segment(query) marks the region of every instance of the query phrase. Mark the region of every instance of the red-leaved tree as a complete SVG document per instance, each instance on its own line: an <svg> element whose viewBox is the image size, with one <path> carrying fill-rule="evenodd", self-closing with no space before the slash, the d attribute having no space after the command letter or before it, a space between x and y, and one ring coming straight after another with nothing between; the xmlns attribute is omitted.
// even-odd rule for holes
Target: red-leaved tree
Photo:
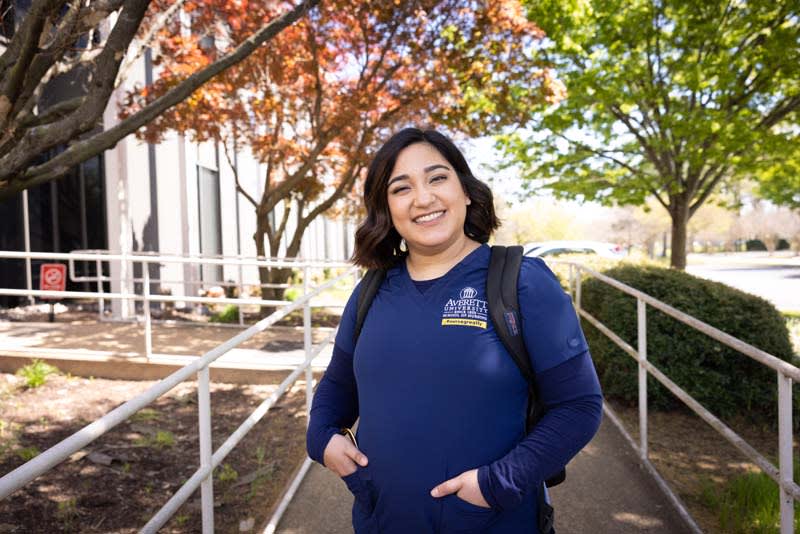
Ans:
<svg viewBox="0 0 800 534"><path fill-rule="evenodd" d="M263 192L259 197L242 187L236 175L238 192L251 203L258 217L254 238L259 256L276 255L291 216L297 221L293 233L287 236L286 257L299 254L303 233L314 219L352 195L355 182L364 175L370 156L390 132L405 124L435 125L473 136L497 132L503 127L524 122L524 110L536 103L560 98L562 89L536 54L536 46L543 36L540 30L525 18L516 0L381 1L333 0L324 2L306 18L288 28L241 64L222 73L178 106L154 120L140 135L154 142L171 129L190 136L195 141L217 140L230 158L235 148L248 146L264 165ZM130 95L129 113L168 90L180 78L206 65L284 8L282 2L271 3L228 0L196 0L185 4L190 32L176 23L161 32L156 56L161 75L153 85ZM282 283L289 277L287 270L262 270L261 283ZM268 215L282 203L282 216L274 221ZM282 292L266 289L262 293L265 298L278 298Z"/></svg>

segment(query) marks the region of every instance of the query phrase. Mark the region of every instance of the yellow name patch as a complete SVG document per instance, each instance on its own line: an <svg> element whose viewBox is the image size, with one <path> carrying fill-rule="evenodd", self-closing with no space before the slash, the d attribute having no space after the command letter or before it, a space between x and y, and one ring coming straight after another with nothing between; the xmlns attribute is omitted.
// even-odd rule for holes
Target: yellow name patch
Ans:
<svg viewBox="0 0 800 534"><path fill-rule="evenodd" d="M443 318L441 325L472 326L487 329L487 322L478 320L457 318Z"/></svg>

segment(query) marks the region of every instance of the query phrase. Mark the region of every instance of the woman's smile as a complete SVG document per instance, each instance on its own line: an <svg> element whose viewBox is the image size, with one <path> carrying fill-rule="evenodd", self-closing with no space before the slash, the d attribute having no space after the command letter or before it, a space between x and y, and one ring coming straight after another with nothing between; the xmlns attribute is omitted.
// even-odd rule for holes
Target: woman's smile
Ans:
<svg viewBox="0 0 800 534"><path fill-rule="evenodd" d="M434 212L419 216L414 219L414 222L421 225L427 226L435 224L446 214L446 210L440 210Z"/></svg>

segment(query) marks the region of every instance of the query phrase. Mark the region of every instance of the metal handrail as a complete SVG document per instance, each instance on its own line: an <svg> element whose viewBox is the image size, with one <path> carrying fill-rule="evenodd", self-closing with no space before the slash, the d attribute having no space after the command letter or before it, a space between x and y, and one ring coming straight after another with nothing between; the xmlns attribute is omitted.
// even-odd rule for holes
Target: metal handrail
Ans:
<svg viewBox="0 0 800 534"><path fill-rule="evenodd" d="M568 264L570 289L577 312L638 362L639 412L639 426L640 442L638 447L620 422L614 415L613 420L640 455L641 460L680 511L694 531L701 532L680 501L649 460L648 443L647 377L648 373L661 383L709 425L756 464L766 474L779 485L780 493L781 534L791 534L794 530L794 500L800 501L800 487L793 480L792 440L792 381L800 381L800 369L758 348L748 344L649 295L576 262L557 260L553 263ZM778 384L779 463L777 467L656 367L647 358L647 304L776 371ZM611 286L637 299L638 342L636 349L581 307L582 273L586 273Z"/></svg>
<svg viewBox="0 0 800 534"><path fill-rule="evenodd" d="M224 343L207 352L203 356L168 376L141 394L126 402L11 472L0 478L0 499L4 498L47 471L124 421L159 397L196 373L198 377L198 402L200 433L201 466L143 528L142 532L157 532L197 488L201 487L203 533L213 532L213 488L211 474L215 468L245 435L266 413L302 372L306 372L307 396L313 389L310 363L333 338L335 331L314 348L311 344L310 317L310 300L351 274L356 269L352 269L309 291L308 284L304 284L305 294L295 302L290 303ZM215 453L211 454L209 378L208 366L230 350L259 333L301 306L304 310L304 342L306 358L268 399L262 402L250 416L228 438ZM310 412L310 398L306 400Z"/></svg>
<svg viewBox="0 0 800 534"><path fill-rule="evenodd" d="M150 302L164 302L204 304L224 304L237 306L241 311L241 306L284 306L289 301L264 299L259 297L241 298L152 294L151 288L150 269L141 268L143 276L138 280L125 277L114 279L100 275L92 278L97 284L97 291L45 291L32 289L29 279L27 289L0 288L0 295L27 297L31 300L35 297L54 299L93 299L98 301L98 316L101 321L105 320L103 313L106 299L122 301L124 311L130 301L143 301L145 348L147 359L152 356L152 324ZM297 260L272 260L250 259L239 256L235 258L190 258L152 253L132 255L120 254L111 254L104 251L74 253L0 251L0 258L60 260L69 261L70 278L74 278L74 260L95 262L97 273L102 273L101 264L105 261L119 261L123 263L164 263L232 265L240 265L239 282L235 285L246 286L241 279L241 266L252 265L259 267L289 266L303 269L304 287L307 287L309 269L326 268L347 268L352 270L352 265L340 262L333 262ZM121 292L107 293L103 287L103 281L114 281L125 282L120 286ZM141 279L141 294L128 292L128 284ZM239 326L244 327L244 315L239 312ZM313 307L322 307L327 305L317 302ZM196 283L191 280L182 283Z"/></svg>
<svg viewBox="0 0 800 534"><path fill-rule="evenodd" d="M185 257L176 255L146 254L139 253L133 254L91 253L70 253L9 251L0 251L0 259L48 259L98 261L122 261L148 263L168 263L218 265L233 265L267 267L351 267L350 263L316 260L302 260L268 259L230 257L226 258Z"/></svg>

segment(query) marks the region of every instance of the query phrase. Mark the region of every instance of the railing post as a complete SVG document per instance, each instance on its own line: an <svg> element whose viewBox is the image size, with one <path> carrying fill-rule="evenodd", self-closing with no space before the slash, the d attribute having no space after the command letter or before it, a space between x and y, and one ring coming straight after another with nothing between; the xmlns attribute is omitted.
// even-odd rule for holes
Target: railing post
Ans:
<svg viewBox="0 0 800 534"><path fill-rule="evenodd" d="M103 288L102 267L102 263L99 257L96 260L96 272L98 284L98 293L102 294L104 292ZM104 303L104 299L101 295L98 300L98 304L99 320L102 321L103 319Z"/></svg>
<svg viewBox="0 0 800 534"><path fill-rule="evenodd" d="M201 468L211 467L212 461L211 411L210 406L210 388L209 367L207 366L198 371L198 404L199 426L199 443ZM213 471L209 471L208 477L201 482L201 495L202 529L203 534L213 534L214 530L213 489Z"/></svg>
<svg viewBox="0 0 800 534"><path fill-rule="evenodd" d="M581 270L580 266L578 266L575 280L576 280L575 298L574 300L576 309L580 311L581 307L582 280Z"/></svg>
<svg viewBox="0 0 800 534"><path fill-rule="evenodd" d="M303 307L304 339L305 361L310 357L312 350L311 321L311 314L310 299L305 302ZM310 363L306 368L305 372L306 384L306 402L307 424L310 422L311 405L313 396L313 373ZM306 264L303 269L303 296L307 295L309 291L309 268Z"/></svg>
<svg viewBox="0 0 800 534"><path fill-rule="evenodd" d="M779 429L779 473L782 484L789 484L793 482L792 433L792 379L778 371L778 407ZM780 527L780 534L792 534L794 530L794 504L793 497L781 486L779 491L781 520Z"/></svg>
<svg viewBox="0 0 800 534"><path fill-rule="evenodd" d="M241 299L243 294L243 267L242 263L243 259L243 255L237 255L238 263L238 298ZM243 314L241 305L237 305L239 323L240 327L244 325Z"/></svg>
<svg viewBox="0 0 800 534"><path fill-rule="evenodd" d="M574 264L569 262L569 289L571 298L575 301L575 283Z"/></svg>
<svg viewBox="0 0 800 534"><path fill-rule="evenodd" d="M23 201L23 212L24 234L24 241L25 251L28 255L25 259L26 269L26 280L27 290L32 291L32 283L31 260L29 254L31 253L30 240L29 207L28 200L28 191L24 189L22 193ZM35 304L35 298L29 294L28 296L29 304Z"/></svg>
<svg viewBox="0 0 800 534"><path fill-rule="evenodd" d="M641 299L637 299L638 339L638 355L640 360L638 364L639 409L640 447L640 454L643 459L648 459L648 409L647 386L647 372L644 363L647 359L647 340L646 317L646 303Z"/></svg>
<svg viewBox="0 0 800 534"><path fill-rule="evenodd" d="M143 302L145 321L145 348L146 358L149 362L152 354L152 337L151 324L150 303L149 298L150 294L149 263L145 262L142 262L143 272L144 273L143 294L144 298Z"/></svg>

